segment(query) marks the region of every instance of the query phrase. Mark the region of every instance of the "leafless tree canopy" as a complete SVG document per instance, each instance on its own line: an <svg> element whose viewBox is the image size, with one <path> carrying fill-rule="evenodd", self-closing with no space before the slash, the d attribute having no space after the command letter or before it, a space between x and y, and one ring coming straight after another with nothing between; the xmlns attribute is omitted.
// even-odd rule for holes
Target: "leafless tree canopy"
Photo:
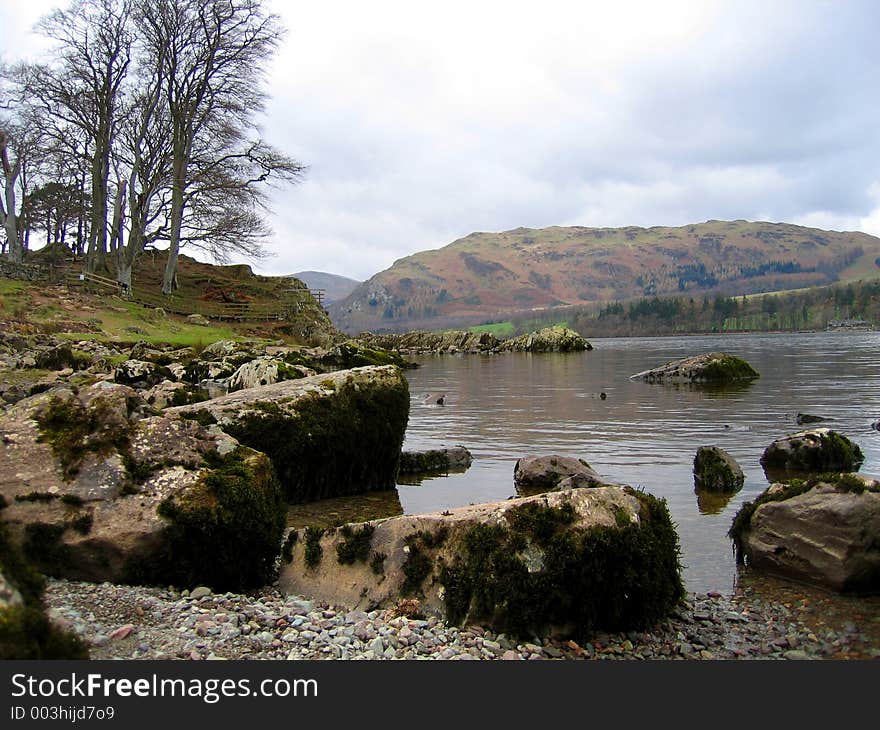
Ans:
<svg viewBox="0 0 880 730"><path fill-rule="evenodd" d="M264 255L263 242L270 232L264 217L270 184L299 182L306 167L264 142L256 121L266 102L263 71L284 35L277 17L265 11L261 0L75 0L66 8L51 12L37 27L57 45L45 63L21 64L0 71L0 115L0 147L4 183L1 213L9 255L20 259L32 232L44 232L45 243L67 245L89 270L108 269L130 287L133 264L146 244L168 243L169 257L163 284L166 294L175 287L178 251L187 246L205 251L220 263L236 252L255 258Z"/></svg>

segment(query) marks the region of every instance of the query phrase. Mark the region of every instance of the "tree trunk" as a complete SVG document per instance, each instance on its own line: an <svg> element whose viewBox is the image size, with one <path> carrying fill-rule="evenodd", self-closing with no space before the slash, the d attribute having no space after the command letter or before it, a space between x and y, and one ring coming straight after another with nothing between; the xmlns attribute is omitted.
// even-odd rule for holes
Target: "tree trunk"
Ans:
<svg viewBox="0 0 880 730"><path fill-rule="evenodd" d="M171 206L170 231L170 238L167 262L163 278L162 292L167 295L171 294L173 290L177 288L176 273L183 214L184 200L184 183L187 172L187 161L185 153L178 153L175 149L175 158L173 164L173 184Z"/></svg>

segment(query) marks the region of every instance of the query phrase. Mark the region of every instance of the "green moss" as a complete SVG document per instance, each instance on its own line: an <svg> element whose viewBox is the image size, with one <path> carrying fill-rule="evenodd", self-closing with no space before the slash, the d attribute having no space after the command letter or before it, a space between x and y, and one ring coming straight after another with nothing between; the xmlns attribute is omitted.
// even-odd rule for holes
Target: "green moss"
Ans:
<svg viewBox="0 0 880 730"><path fill-rule="evenodd" d="M324 528L310 526L305 528L304 537L304 562L307 568L313 569L320 564L323 554L323 549L320 543L321 538L325 532Z"/></svg>
<svg viewBox="0 0 880 730"><path fill-rule="evenodd" d="M737 473L725 459L713 448L700 448L695 457L693 470L695 478L695 488L721 492L735 492L742 488L744 481L744 477L741 473Z"/></svg>
<svg viewBox="0 0 880 730"><path fill-rule="evenodd" d="M864 454L856 443L836 431L831 430L826 433L820 434L821 444L815 448L810 448L798 441L793 442L793 453L779 448L768 447L762 456L760 462L765 469L788 469L807 472L848 472L859 468L864 460Z"/></svg>
<svg viewBox="0 0 880 730"><path fill-rule="evenodd" d="M71 564L70 548L62 542L62 538L69 526L64 524L53 524L41 522L25 524L22 548L25 556L42 572L49 575L57 575Z"/></svg>
<svg viewBox="0 0 880 730"><path fill-rule="evenodd" d="M46 616L42 598L44 586L43 579L27 562L19 549L10 541L5 524L0 523L0 571L7 583L17 589L22 598L21 604L0 609L0 660L23 659L88 659L87 647L74 635L58 629Z"/></svg>
<svg viewBox="0 0 880 730"><path fill-rule="evenodd" d="M284 562L289 564L293 559L293 550L294 546L298 540L299 534L297 530L291 530L288 535L282 547L281 555Z"/></svg>
<svg viewBox="0 0 880 730"><path fill-rule="evenodd" d="M728 354L723 354L707 363L700 376L704 379L716 381L750 379L759 377L759 374L749 363L742 359Z"/></svg>
<svg viewBox="0 0 880 730"><path fill-rule="evenodd" d="M200 409L199 411L187 412L180 414L182 419L195 421L205 428L209 426L217 423L217 419L208 409Z"/></svg>
<svg viewBox="0 0 880 730"><path fill-rule="evenodd" d="M620 630L646 627L669 613L685 595L680 575L678 538L664 502L646 494L629 490L640 502L640 524L618 519L619 527L572 528L573 514L570 505L558 508L532 503L508 512L508 526L478 524L466 532L452 564L441 566L440 581L444 585L447 615L454 624L469 620L483 620L497 629L525 637L554 625L574 625L583 637L596 630ZM542 555L542 568L530 570L524 551L530 545Z"/></svg>
<svg viewBox="0 0 880 730"><path fill-rule="evenodd" d="M402 379L396 384L343 383L331 397L314 392L284 409L275 403L261 403L263 407L241 420L225 427L226 431L240 442L267 454L275 466L289 502L300 503L331 497L395 489L402 443L409 414L409 396L407 382Z"/></svg>
<svg viewBox="0 0 880 730"><path fill-rule="evenodd" d="M428 552L430 548L422 543L422 536L427 533L417 533L406 537L405 542L407 556L402 567L404 578L401 587L401 596L414 596L421 593L424 581L433 570L433 560Z"/></svg>
<svg viewBox="0 0 880 730"><path fill-rule="evenodd" d="M206 585L217 591L240 590L262 586L271 580L285 521L285 509L276 477L269 462L248 449L238 448L229 454L215 459L212 468L182 495L167 497L158 507L158 514L169 521L166 536L167 550L149 564L130 561L126 570L132 582L172 584L185 586Z"/></svg>
<svg viewBox="0 0 880 730"><path fill-rule="evenodd" d="M49 502L58 499L58 495L47 492L38 492L34 491L23 495L15 495L15 502Z"/></svg>
<svg viewBox="0 0 880 730"><path fill-rule="evenodd" d="M121 457L126 474L130 481L131 486L141 484L146 481L161 468L161 465L138 461L129 453L123 453Z"/></svg>
<svg viewBox="0 0 880 730"><path fill-rule="evenodd" d="M91 452L104 457L115 450L126 452L130 444L131 426L120 428L110 403L99 397L94 399L88 408L74 398L68 400L54 396L46 406L35 415L40 434L39 440L48 443L61 464L64 478L68 481L75 476L86 454Z"/></svg>
<svg viewBox="0 0 880 730"><path fill-rule="evenodd" d="M78 507L84 505L84 500L77 495L71 494L65 494L60 497L60 501L64 504L70 506Z"/></svg>
<svg viewBox="0 0 880 730"><path fill-rule="evenodd" d="M374 526L370 524L365 524L358 529L354 529L347 525L343 526L341 530L344 540L336 546L338 563L343 564L352 564L357 561L366 562L370 555L372 536L375 530Z"/></svg>
<svg viewBox="0 0 880 730"><path fill-rule="evenodd" d="M187 386L185 387L176 389L172 394L171 405L176 406L188 405L205 401L211 399L207 390L197 387Z"/></svg>
<svg viewBox="0 0 880 730"><path fill-rule="evenodd" d="M377 575L384 575L385 570L384 565L385 561L387 558L387 554L383 552L373 552L370 558L369 564L372 572Z"/></svg>
<svg viewBox="0 0 880 730"><path fill-rule="evenodd" d="M74 530L83 535L87 535L91 530L93 523L93 516L91 512L86 512L76 516L68 522L69 526Z"/></svg>

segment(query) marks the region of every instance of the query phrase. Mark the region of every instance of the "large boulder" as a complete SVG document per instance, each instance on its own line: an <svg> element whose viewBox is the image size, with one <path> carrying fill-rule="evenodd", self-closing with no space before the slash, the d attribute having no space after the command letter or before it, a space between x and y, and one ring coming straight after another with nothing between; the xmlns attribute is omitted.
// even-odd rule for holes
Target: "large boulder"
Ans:
<svg viewBox="0 0 880 730"><path fill-rule="evenodd" d="M400 461L399 474L422 474L434 472L463 471L470 467L473 459L469 450L462 446L457 446L421 451L402 451Z"/></svg>
<svg viewBox="0 0 880 730"><path fill-rule="evenodd" d="M283 530L285 509L271 463L265 455L239 445L226 434L211 432L196 422L152 416L133 390L124 386L102 383L77 391L58 389L16 403L0 417L0 496L8 506L2 513L11 535L35 567L49 575L80 580L188 585L205 584L224 591L260 586L269 579Z"/></svg>
<svg viewBox="0 0 880 730"><path fill-rule="evenodd" d="M273 357L261 356L242 364L230 377L228 383L229 392L273 384L285 380L303 378L307 373L307 369L302 366L293 366L283 360Z"/></svg>
<svg viewBox="0 0 880 730"><path fill-rule="evenodd" d="M835 591L880 593L880 482L854 473L845 475L817 477L806 482L794 481L790 484L774 483L753 502L746 503L736 516L730 531L739 560L756 569L801 581L813 583Z"/></svg>
<svg viewBox="0 0 880 730"><path fill-rule="evenodd" d="M392 606L402 599L418 599L421 611L459 624L473 622L527 637L548 627L583 635L597 629L616 630L648 626L672 611L683 594L678 557L678 539L664 502L625 486L574 490L460 508L440 513L397 517L325 530L310 528L291 533L285 546L279 586L287 592L365 610Z"/></svg>
<svg viewBox="0 0 880 730"><path fill-rule="evenodd" d="M529 456L517 460L514 469L514 483L517 490L522 494L532 495L562 488L605 486L609 485L587 462L579 458L555 455Z"/></svg>
<svg viewBox="0 0 880 730"><path fill-rule="evenodd" d="M859 446L844 435L827 428L817 428L792 434L774 441L765 449L760 460L762 466L770 475L781 471L815 473L835 471L852 471L858 469L864 460L864 456Z"/></svg>
<svg viewBox="0 0 880 730"><path fill-rule="evenodd" d="M689 357L670 362L662 366L632 375L629 379L639 379L651 383L719 383L758 378L760 374L746 361L729 353L713 352L706 354Z"/></svg>
<svg viewBox="0 0 880 730"><path fill-rule="evenodd" d="M289 502L296 503L330 497L393 489L396 483L401 449L409 413L409 393L406 379L397 366L369 366L242 390L198 404L166 409L165 414L215 424L243 444L264 452L272 460Z"/></svg>
<svg viewBox="0 0 880 730"><path fill-rule="evenodd" d="M574 352L592 350L592 345L578 333L570 329L560 326L551 326L537 331L504 341L500 344L499 349L504 351L521 352Z"/></svg>
<svg viewBox="0 0 880 730"><path fill-rule="evenodd" d="M735 492L742 488L744 481L744 475L740 466L730 454L716 446L703 446L698 449L694 459L693 469L695 488L696 492L702 490L726 493Z"/></svg>

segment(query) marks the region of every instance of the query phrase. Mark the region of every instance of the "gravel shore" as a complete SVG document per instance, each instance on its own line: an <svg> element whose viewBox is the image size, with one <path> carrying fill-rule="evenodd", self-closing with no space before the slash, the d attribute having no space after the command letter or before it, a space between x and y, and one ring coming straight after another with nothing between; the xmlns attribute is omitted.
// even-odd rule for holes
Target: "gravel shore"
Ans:
<svg viewBox="0 0 880 730"><path fill-rule="evenodd" d="M463 628L448 626L434 618L426 620L396 615L396 611L349 611L284 595L272 588L248 594L213 594L206 588L195 588L192 593L153 588L48 580L45 600L51 616L89 642L92 659L253 659L257 660L350 659L538 660L543 659L679 660L746 659L855 659L880 658L880 617L874 614L830 628L807 619L817 612L802 599L797 605L765 600L753 592L692 594L677 613L647 631L595 635L584 644L538 636L526 641L470 626Z"/></svg>

